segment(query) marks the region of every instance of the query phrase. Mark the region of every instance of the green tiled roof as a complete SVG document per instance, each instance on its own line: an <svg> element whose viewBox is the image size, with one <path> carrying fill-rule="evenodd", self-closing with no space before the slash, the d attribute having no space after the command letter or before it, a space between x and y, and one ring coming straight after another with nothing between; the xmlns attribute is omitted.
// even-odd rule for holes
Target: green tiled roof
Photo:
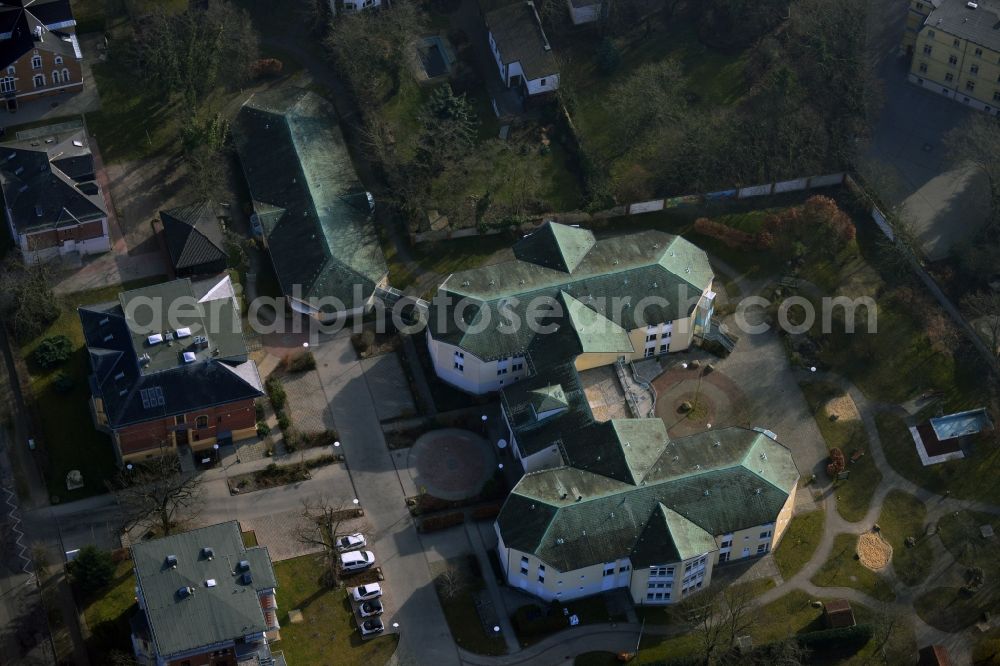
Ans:
<svg viewBox="0 0 1000 666"><path fill-rule="evenodd" d="M652 565L683 561L716 550L715 538L699 526L662 504L658 504L638 537L630 557L633 567L647 567Z"/></svg>
<svg viewBox="0 0 1000 666"><path fill-rule="evenodd" d="M432 336L485 360L525 354L546 334L537 334L527 325L503 327L497 325L516 317L525 322L529 308L540 298L550 299L564 311L545 320L572 327L572 321L565 311L570 309L579 320L597 321L572 301L613 320L620 329L631 330L652 323L668 322L688 316L695 308L702 293L710 286L713 276L706 254L682 238L656 231L645 231L599 240L579 259L576 252L568 252L573 268L571 273L551 266L567 263L562 249L553 257L538 252L546 243L536 242L531 252L523 251L520 258L453 274L443 283L431 305L430 322ZM575 239L589 232L550 223L534 234L551 234L551 240L565 233ZM610 331L591 340L585 324L583 337L592 344L619 344L621 338ZM459 301L464 305L460 311L464 327L456 321ZM642 301L649 296L658 296L663 302ZM572 248L581 249L585 246L577 243ZM550 247L563 247L553 241Z"/></svg>
<svg viewBox="0 0 1000 666"><path fill-rule="evenodd" d="M513 247L514 256L519 260L569 273L573 272L596 243L593 233L588 230L554 223L550 223L519 240Z"/></svg>
<svg viewBox="0 0 1000 666"><path fill-rule="evenodd" d="M314 93L298 88L283 88L254 94L241 108L232 130L254 204L264 230L271 259L284 294L292 295L298 284L302 299L336 297L349 308L356 307L354 291L356 285L361 286L361 297L366 300L388 272L370 215L367 194L359 181L331 105Z"/></svg>
<svg viewBox="0 0 1000 666"><path fill-rule="evenodd" d="M530 455L562 443L564 437L575 433L593 423L593 417L582 385L572 360L542 367L535 376L520 381L502 390L501 395L504 410L522 455ZM567 409L542 420L537 419L537 411L533 408L536 390L541 390L558 383L565 398ZM554 339L558 336L545 336L546 340ZM567 355L572 358L571 352Z"/></svg>
<svg viewBox="0 0 1000 666"><path fill-rule="evenodd" d="M244 548L238 521L232 521L135 544L131 549L137 582L144 602L152 639L160 655L167 656L263 632L267 629L258 594L262 591L275 588L277 584L267 547ZM237 570L241 561L249 562L249 583ZM177 592L185 587L195 589L192 594L182 596ZM176 556L176 569L168 565L167 556ZM213 550L210 560L202 549L207 547Z"/></svg>
<svg viewBox="0 0 1000 666"><path fill-rule="evenodd" d="M606 317L585 305L565 292L561 292L561 299L565 307L570 322L579 340L584 353L633 353L634 349L627 332L623 328Z"/></svg>
<svg viewBox="0 0 1000 666"><path fill-rule="evenodd" d="M760 432L741 428L728 428L701 433L669 442L651 463L650 439L637 455L613 455L615 448L623 448L607 440L590 440L586 452L576 450L581 438L567 435L565 448L569 458L587 458L586 463L571 462L572 466L526 474L513 490L497 520L505 546L535 555L562 572L635 555L645 562L668 562L674 554L696 550L709 544L699 529L712 537L774 521L799 478L789 450ZM665 544L664 531L650 521L664 522L671 544L661 556L650 544ZM627 433L641 441L640 433ZM607 432L608 424L596 424ZM645 532L648 541L639 542ZM576 468L587 463L588 469ZM610 428L620 428L617 421Z"/></svg>
<svg viewBox="0 0 1000 666"><path fill-rule="evenodd" d="M567 407L568 405L565 393L560 385L548 385L531 391L531 403L537 415L548 411Z"/></svg>

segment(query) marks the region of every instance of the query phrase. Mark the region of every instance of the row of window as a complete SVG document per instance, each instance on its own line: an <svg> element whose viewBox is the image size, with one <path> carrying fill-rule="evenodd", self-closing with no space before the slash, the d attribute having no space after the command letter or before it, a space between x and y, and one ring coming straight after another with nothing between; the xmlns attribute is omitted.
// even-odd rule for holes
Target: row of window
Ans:
<svg viewBox="0 0 1000 666"><path fill-rule="evenodd" d="M32 69L41 69L43 64L41 56L37 54L31 58L31 65ZM56 55L54 58L54 64L59 65L63 64L63 59L61 55ZM15 66L8 66L8 74L14 74Z"/></svg>
<svg viewBox="0 0 1000 666"><path fill-rule="evenodd" d="M209 421L209 417L206 415L201 415L196 417L195 426L198 429L203 429L208 427ZM175 425L181 425L185 423L185 415L177 415L175 418ZM221 423L223 418L220 414L217 418L217 423Z"/></svg>
<svg viewBox="0 0 1000 666"><path fill-rule="evenodd" d="M646 597L648 601L669 601L671 597L671 593L668 591L664 592L648 592Z"/></svg>
<svg viewBox="0 0 1000 666"><path fill-rule="evenodd" d="M978 47L974 49L974 55L980 58L985 54L982 48ZM958 38L953 38L953 48L961 48L961 42ZM931 54L931 45L924 45L924 54ZM930 38L934 38L936 34L934 30L928 30L926 35ZM1000 63L1000 59L998 59L998 63Z"/></svg>
<svg viewBox="0 0 1000 666"><path fill-rule="evenodd" d="M965 90L969 92L974 92L976 88L976 81L967 80L965 83ZM944 80L949 83L954 81L954 74L950 73L945 73ZM927 73L927 67L926 63L921 63L917 69L922 73ZM1000 90L994 90L993 95L993 101L1000 101ZM998 77L998 82L1000 82L1000 77Z"/></svg>
<svg viewBox="0 0 1000 666"><path fill-rule="evenodd" d="M53 85L71 82L71 76L68 69L62 70L53 70L51 74L51 81ZM11 76L0 78L0 92L5 93L11 93L16 92L16 87L15 78ZM44 87L46 84L46 78L44 74L37 74L33 76L33 84L35 88Z"/></svg>

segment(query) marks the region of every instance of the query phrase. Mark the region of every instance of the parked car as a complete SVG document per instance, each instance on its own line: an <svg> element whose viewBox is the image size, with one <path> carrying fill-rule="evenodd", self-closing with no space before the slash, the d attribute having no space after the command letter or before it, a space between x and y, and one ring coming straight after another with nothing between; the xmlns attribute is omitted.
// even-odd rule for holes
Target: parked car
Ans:
<svg viewBox="0 0 1000 666"><path fill-rule="evenodd" d="M354 533L336 538L336 546L338 551L342 552L364 547L367 545L366 539L362 533Z"/></svg>
<svg viewBox="0 0 1000 666"><path fill-rule="evenodd" d="M384 626L382 622L379 618L373 618L364 621L358 626L362 636L368 636L378 634L384 631Z"/></svg>
<svg viewBox="0 0 1000 666"><path fill-rule="evenodd" d="M376 599L382 596L382 590L379 583L372 583L350 588L349 587L349 592L352 598L356 601L364 601Z"/></svg>
<svg viewBox="0 0 1000 666"><path fill-rule="evenodd" d="M370 551L350 551L340 555L341 566L344 571L359 571L371 567L375 561L374 554Z"/></svg>
<svg viewBox="0 0 1000 666"><path fill-rule="evenodd" d="M359 610L361 617L371 617L381 615L384 611L382 603L379 599L373 599L373 600L365 602L360 606Z"/></svg>

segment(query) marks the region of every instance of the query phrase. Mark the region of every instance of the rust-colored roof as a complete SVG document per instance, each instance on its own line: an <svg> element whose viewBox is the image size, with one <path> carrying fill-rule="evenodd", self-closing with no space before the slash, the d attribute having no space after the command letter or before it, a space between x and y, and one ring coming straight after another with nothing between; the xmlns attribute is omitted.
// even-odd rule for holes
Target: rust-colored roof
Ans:
<svg viewBox="0 0 1000 666"><path fill-rule="evenodd" d="M845 599L836 599L824 604L824 610L825 620L829 628L842 628L851 627L856 624L855 618L849 602Z"/></svg>

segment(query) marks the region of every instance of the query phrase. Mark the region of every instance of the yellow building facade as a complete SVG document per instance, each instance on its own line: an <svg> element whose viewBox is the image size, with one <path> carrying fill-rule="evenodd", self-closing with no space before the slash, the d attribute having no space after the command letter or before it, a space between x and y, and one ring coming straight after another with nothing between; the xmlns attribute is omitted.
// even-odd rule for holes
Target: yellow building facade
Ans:
<svg viewBox="0 0 1000 666"><path fill-rule="evenodd" d="M985 0L975 3L958 0L940 0L934 8L928 2L912 0L906 36L913 35L913 46L907 48L913 55L908 79L913 83L972 107L996 115L1000 105L1000 0ZM926 8L932 9L921 21L916 33L911 32L910 20L917 21Z"/></svg>

